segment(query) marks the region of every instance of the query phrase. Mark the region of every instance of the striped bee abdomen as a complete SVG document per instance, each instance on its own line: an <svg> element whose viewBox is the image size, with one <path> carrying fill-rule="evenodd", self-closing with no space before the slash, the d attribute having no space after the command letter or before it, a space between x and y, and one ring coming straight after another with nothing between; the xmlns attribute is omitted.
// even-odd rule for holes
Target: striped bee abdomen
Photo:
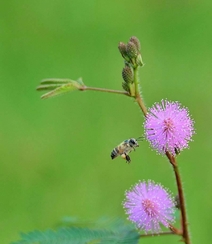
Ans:
<svg viewBox="0 0 212 244"><path fill-rule="evenodd" d="M117 148L116 149L115 147L111 153L111 158L113 159L119 155Z"/></svg>

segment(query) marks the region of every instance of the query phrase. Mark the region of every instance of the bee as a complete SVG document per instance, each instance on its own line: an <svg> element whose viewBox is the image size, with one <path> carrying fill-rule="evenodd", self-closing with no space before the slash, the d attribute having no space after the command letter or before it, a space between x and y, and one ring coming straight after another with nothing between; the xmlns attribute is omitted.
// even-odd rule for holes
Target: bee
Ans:
<svg viewBox="0 0 212 244"><path fill-rule="evenodd" d="M134 150L135 152L135 148L138 147L139 147L138 141L143 139L143 137L140 137L136 139L135 138L131 138L126 140L121 143L116 147L115 147L111 153L111 158L113 159L117 157L117 156L121 156L124 159L126 159L126 163L130 163L131 161L130 156L129 158L129 153Z"/></svg>

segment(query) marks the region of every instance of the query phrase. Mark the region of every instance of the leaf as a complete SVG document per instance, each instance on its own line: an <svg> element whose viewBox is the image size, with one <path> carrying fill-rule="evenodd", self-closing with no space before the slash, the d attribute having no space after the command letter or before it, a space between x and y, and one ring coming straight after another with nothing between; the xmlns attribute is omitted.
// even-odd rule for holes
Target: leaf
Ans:
<svg viewBox="0 0 212 244"><path fill-rule="evenodd" d="M62 228L58 229L57 231L49 230L43 232L39 231L35 231L25 234L21 234L21 240L12 244L73 244L104 244L115 244L120 243L137 244L140 237L136 229L130 224L126 224L121 220L117 220L116 222L112 222L110 227L101 229L100 228L96 229L88 228L80 228L76 227Z"/></svg>
<svg viewBox="0 0 212 244"><path fill-rule="evenodd" d="M67 83L69 84L62 85L55 89L41 96L42 99L44 99L59 95L65 93L75 90L76 90L80 87L78 85L71 83Z"/></svg>
<svg viewBox="0 0 212 244"><path fill-rule="evenodd" d="M46 85L41 85L36 88L38 91L41 90L52 90L56 88L61 86L61 84L48 84Z"/></svg>
<svg viewBox="0 0 212 244"><path fill-rule="evenodd" d="M73 82L72 81L71 79L65 79L53 78L49 78L47 79L43 79L41 82L41 84L53 84L58 83L56 84L61 83L59 84L63 83L62 84Z"/></svg>
<svg viewBox="0 0 212 244"><path fill-rule="evenodd" d="M82 77L78 78L77 82L83 86L84 86L84 84L82 78L80 78Z"/></svg>
<svg viewBox="0 0 212 244"><path fill-rule="evenodd" d="M80 78L76 81L68 79L45 79L41 81L41 85L37 87L37 90L51 90L50 92L46 93L40 97L43 99L49 98L55 96L72 91L81 89L84 87L84 83L83 83L81 78Z"/></svg>

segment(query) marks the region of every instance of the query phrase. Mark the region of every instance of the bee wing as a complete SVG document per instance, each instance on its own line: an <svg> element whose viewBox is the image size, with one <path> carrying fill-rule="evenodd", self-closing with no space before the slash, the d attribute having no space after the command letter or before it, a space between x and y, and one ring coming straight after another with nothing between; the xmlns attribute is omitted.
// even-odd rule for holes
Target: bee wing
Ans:
<svg viewBox="0 0 212 244"><path fill-rule="evenodd" d="M130 146L128 140L124 141L119 147L119 153L120 155L128 152Z"/></svg>

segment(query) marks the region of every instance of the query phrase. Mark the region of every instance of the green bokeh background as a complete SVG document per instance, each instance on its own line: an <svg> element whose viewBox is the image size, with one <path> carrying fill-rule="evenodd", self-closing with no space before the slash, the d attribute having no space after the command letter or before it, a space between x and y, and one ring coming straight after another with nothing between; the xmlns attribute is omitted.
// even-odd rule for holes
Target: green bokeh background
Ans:
<svg viewBox="0 0 212 244"><path fill-rule="evenodd" d="M162 99L177 100L187 107L195 120L196 134L189 150L184 150L178 159L181 169L186 196L190 230L193 243L210 243L212 197L211 192L212 179L211 148L212 141L211 132L211 84L212 70L211 66L212 54L211 1L138 1L111 1L31 0L14 0L0 2L0 73L1 91L0 102L1 106L0 133L0 243L5 244L18 239L20 232L28 232L36 229L43 230L54 227L65 216L75 216L93 221L103 215L126 217L121 205L125 190L142 179L152 179L163 184L175 193L176 189L171 168L165 158L157 155L149 147L148 142L142 142L140 148L132 156L132 163L128 166L121 158L111 161L110 152L121 141L130 137L137 137L143 134L143 117L138 107L131 99L117 95L94 92L75 92L47 100L40 100L40 94L34 90L41 79L55 77L76 79L81 76L87 85L115 89L121 89L123 61L116 47L120 41L127 42L133 34L141 40L143 59L146 65L140 71L142 91L147 107ZM165 237L145 238L142 243L178 243L179 237L167 236Z"/></svg>

